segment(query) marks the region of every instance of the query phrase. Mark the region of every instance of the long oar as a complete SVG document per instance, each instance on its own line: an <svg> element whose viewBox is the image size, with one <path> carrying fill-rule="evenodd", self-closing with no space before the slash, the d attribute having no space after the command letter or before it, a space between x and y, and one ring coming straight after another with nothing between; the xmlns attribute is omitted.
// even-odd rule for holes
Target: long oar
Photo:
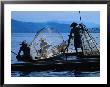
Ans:
<svg viewBox="0 0 110 87"><path fill-rule="evenodd" d="M11 52L16 55L18 54L12 51Z"/></svg>

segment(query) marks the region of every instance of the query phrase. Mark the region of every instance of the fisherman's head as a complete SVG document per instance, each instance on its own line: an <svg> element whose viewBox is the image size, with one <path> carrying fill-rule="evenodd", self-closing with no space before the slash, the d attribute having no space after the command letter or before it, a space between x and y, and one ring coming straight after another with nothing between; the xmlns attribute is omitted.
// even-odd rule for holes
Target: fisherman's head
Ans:
<svg viewBox="0 0 110 87"><path fill-rule="evenodd" d="M75 28L78 24L75 22L73 22L70 26L70 27Z"/></svg>
<svg viewBox="0 0 110 87"><path fill-rule="evenodd" d="M27 46L28 45L26 40L22 41L23 42L19 45L26 45Z"/></svg>

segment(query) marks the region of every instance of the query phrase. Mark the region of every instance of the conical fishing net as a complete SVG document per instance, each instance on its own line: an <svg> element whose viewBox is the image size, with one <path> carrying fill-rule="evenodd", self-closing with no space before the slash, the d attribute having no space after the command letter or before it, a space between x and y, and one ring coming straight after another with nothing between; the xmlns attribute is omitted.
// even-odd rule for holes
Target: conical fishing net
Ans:
<svg viewBox="0 0 110 87"><path fill-rule="evenodd" d="M32 42L30 48L31 46L31 51L30 51L33 58L38 59L40 58L41 59L49 58L59 55L61 52L60 48L62 47L63 39L62 35L55 30L56 29L50 28L44 28L42 29L36 33L34 38Z"/></svg>
<svg viewBox="0 0 110 87"><path fill-rule="evenodd" d="M84 55L92 56L93 55L100 55L99 47L95 40L95 38L93 38L93 37L88 31L88 30L84 24L82 24L83 26L84 31L82 33L82 41L83 51Z"/></svg>
<svg viewBox="0 0 110 87"><path fill-rule="evenodd" d="M96 39L92 37L94 36L91 35L91 32L90 34L86 26L82 23L80 24L78 24L77 29L81 30L80 31L81 40L81 44L80 48L79 46L77 50L79 51L77 52L82 52L81 48L82 45L83 53L86 57L87 56L96 56L100 55L99 44L96 43ZM74 43L75 43L74 38L75 38L74 33L73 31L73 38L71 38L70 43L68 47L68 52L67 50L68 53L73 52L74 54L75 50Z"/></svg>
<svg viewBox="0 0 110 87"><path fill-rule="evenodd" d="M31 46L31 56L35 59L41 59L50 58L58 55L65 52L65 48L66 48L68 43L67 39L66 41L63 40L63 36L58 32L55 29L51 28L44 28L42 29L36 33L34 38L33 39L30 48ZM95 40L89 32L85 25L81 23L82 24L80 24L76 27L82 28L82 31L80 32L81 36L81 41L83 50L83 54L87 56L89 56L100 55L100 51L98 45ZM73 52L74 54L75 50L73 44L74 46L74 39L72 39L70 43L70 47L69 45L68 49L69 47L68 51L69 50L68 52ZM73 35L74 37L74 34Z"/></svg>

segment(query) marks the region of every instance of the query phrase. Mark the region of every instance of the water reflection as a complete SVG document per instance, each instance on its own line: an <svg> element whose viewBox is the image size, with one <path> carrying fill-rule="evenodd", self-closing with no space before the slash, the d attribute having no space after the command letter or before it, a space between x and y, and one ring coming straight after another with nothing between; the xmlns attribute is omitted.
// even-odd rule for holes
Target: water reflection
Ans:
<svg viewBox="0 0 110 87"><path fill-rule="evenodd" d="M87 72L73 71L58 71L60 72L56 71L44 71L40 72L36 71L32 72L28 72L16 71L12 71L11 73L12 77L100 77L100 71L91 72Z"/></svg>
<svg viewBox="0 0 110 87"><path fill-rule="evenodd" d="M30 72L20 72L20 76L22 77L26 76L24 77L29 77Z"/></svg>

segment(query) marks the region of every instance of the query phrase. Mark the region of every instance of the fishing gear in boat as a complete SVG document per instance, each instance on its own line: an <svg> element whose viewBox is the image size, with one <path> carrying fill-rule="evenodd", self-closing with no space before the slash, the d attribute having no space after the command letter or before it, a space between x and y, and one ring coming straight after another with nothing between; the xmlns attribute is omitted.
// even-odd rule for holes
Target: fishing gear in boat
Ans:
<svg viewBox="0 0 110 87"><path fill-rule="evenodd" d="M38 59L40 58L44 59L42 58L46 59L44 58L50 58L60 54L59 49L58 47L61 46L61 45L63 41L63 37L56 29L52 28L43 28L38 32L37 32L34 38L31 43L30 47L31 49L31 53L32 57L37 59L38 57Z"/></svg>
<svg viewBox="0 0 110 87"><path fill-rule="evenodd" d="M18 54L12 51L11 52L16 55Z"/></svg>

